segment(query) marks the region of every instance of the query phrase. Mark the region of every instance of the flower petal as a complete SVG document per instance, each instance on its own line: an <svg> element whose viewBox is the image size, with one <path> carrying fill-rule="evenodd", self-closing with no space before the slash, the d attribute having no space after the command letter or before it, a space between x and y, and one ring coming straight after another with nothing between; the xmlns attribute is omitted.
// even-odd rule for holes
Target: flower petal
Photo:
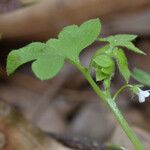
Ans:
<svg viewBox="0 0 150 150"><path fill-rule="evenodd" d="M139 102L141 103L145 102L145 97L141 94L139 94Z"/></svg>
<svg viewBox="0 0 150 150"><path fill-rule="evenodd" d="M150 95L150 93L147 91L141 91L143 92L139 92L145 97L149 97Z"/></svg>

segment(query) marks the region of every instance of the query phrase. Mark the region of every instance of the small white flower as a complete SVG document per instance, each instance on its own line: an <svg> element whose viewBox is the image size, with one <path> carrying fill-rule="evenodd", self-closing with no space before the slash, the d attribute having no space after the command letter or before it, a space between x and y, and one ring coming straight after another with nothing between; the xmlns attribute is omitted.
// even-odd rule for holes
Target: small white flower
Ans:
<svg viewBox="0 0 150 150"><path fill-rule="evenodd" d="M145 98L149 97L150 95L150 90L145 90L145 91L140 89L139 87L139 94L138 92L139 100L140 104L141 103L145 102Z"/></svg>

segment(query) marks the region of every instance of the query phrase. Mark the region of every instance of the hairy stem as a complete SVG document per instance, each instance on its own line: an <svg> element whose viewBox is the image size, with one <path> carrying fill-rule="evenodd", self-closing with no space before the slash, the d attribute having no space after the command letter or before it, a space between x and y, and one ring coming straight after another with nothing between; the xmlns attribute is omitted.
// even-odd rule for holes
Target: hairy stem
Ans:
<svg viewBox="0 0 150 150"><path fill-rule="evenodd" d="M101 91L91 76L88 70L89 69L84 68L81 64L77 64L72 62L70 62L78 68L90 84L95 92L99 97L100 98L107 104L112 111L117 120L130 140L133 144L135 148L135 150L144 150L144 148L140 141L136 135L133 131L129 126L127 122L124 118L122 114L116 104L114 100L110 97L103 93L105 92Z"/></svg>

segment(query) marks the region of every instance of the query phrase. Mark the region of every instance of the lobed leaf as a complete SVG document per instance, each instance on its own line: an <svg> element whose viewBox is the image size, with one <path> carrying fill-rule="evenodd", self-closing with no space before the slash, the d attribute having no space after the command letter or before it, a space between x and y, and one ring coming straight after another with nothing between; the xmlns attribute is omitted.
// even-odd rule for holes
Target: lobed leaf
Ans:
<svg viewBox="0 0 150 150"><path fill-rule="evenodd" d="M32 43L24 47L17 50L13 50L8 56L7 61L7 72L9 75L13 73L18 67L28 62L33 61L32 68L33 71L37 77L43 80L48 79L53 77L60 71L64 64L65 59L68 59L78 63L79 59L79 55L82 50L94 42L97 38L100 32L101 26L99 19L94 19L87 21L80 26L79 27L75 25L69 26L64 28L60 33L58 37L58 39L51 39L46 42L47 43L42 43L38 42Z"/></svg>
<svg viewBox="0 0 150 150"><path fill-rule="evenodd" d="M33 61L34 61L32 65L32 69L36 76L42 80L44 80L49 79L53 77L60 71L63 66L64 62L64 58L57 55L51 53L52 49L50 50L47 49L46 44L38 42L34 42L36 43L32 43L24 47L17 50L14 50L9 53L7 60L7 72L9 75L13 73L18 67L28 62Z"/></svg>
<svg viewBox="0 0 150 150"><path fill-rule="evenodd" d="M136 39L137 37L137 35L125 34L117 34L117 35L106 37L108 38L101 38L101 41L107 41L111 43L116 43L116 40L119 44L119 42L126 41L132 41Z"/></svg>
<svg viewBox="0 0 150 150"><path fill-rule="evenodd" d="M129 81L130 75L130 71L128 67L128 62L125 54L123 50L121 49L115 48L113 52L114 56L114 58L115 58L119 68L119 70L122 75L126 81L127 83Z"/></svg>
<svg viewBox="0 0 150 150"><path fill-rule="evenodd" d="M54 55L55 56L51 55L49 56L47 57L49 58L43 57L39 58L39 59L34 62L33 61L32 68L32 69L35 74L38 78L42 80L46 80L52 78L57 75L63 66L64 64L64 59L62 57Z"/></svg>
<svg viewBox="0 0 150 150"><path fill-rule="evenodd" d="M136 35L124 34L117 34L119 35L110 36L106 38L101 38L100 41L108 42L114 47L115 47L119 46L128 48L128 49L140 54L144 54L145 56L145 53L138 48L134 46L135 45L131 42L135 39L136 39L137 36Z"/></svg>
<svg viewBox="0 0 150 150"><path fill-rule="evenodd" d="M134 43L129 42L125 42L119 45L115 45L117 46L120 46L128 48L128 49L140 54L147 55L133 44Z"/></svg>
<svg viewBox="0 0 150 150"><path fill-rule="evenodd" d="M45 45L44 43L36 42L34 43L32 43L24 47L17 50L14 50L10 52L7 58L7 74L9 75L13 73L18 67L28 62L35 60L40 56L43 54L44 54Z"/></svg>
<svg viewBox="0 0 150 150"><path fill-rule="evenodd" d="M58 39L51 39L45 44L49 45L50 48L55 48L55 52L59 55L61 55L65 57L67 59L69 59L76 62L79 61L79 55L82 50L93 43L97 38L100 32L101 26L99 19L93 19L84 23L80 26L72 25L64 28L60 33L58 37Z"/></svg>

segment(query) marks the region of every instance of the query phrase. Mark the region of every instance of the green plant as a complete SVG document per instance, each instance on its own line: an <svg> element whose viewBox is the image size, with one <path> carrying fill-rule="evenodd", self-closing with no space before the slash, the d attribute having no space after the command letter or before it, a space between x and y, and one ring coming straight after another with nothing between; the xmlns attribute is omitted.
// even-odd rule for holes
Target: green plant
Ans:
<svg viewBox="0 0 150 150"><path fill-rule="evenodd" d="M149 93L149 91L142 91L139 85L133 85L129 84L129 80L131 76L131 73L128 67L128 62L125 54L123 49L124 47L134 52L141 54L146 54L133 45L132 41L136 39L136 35L121 34L104 38L98 38L101 28L101 24L99 19L92 19L82 24L81 26L73 25L65 27L59 34L57 39L49 39L46 43L36 42L30 44L22 48L17 50L13 50L8 56L7 63L7 71L8 75L12 74L18 67L28 62L33 61L32 66L32 70L37 77L42 80L46 80L52 78L57 75L62 68L65 61L70 63L76 67L83 75L89 83L95 92L110 108L121 126L135 147L136 150L144 150L143 146L126 121L117 106L116 101L117 97L124 88L130 88L132 92L136 94L141 98L140 94L145 92ZM104 47L98 49L91 59L89 66L83 66L80 61L79 56L81 51L85 48L90 45L95 41L104 42L106 43ZM125 81L125 85L124 85L118 90L113 97L111 91L110 93L111 81L115 72L116 63ZM103 87L101 90L100 88L93 79L91 75L91 69L95 70L96 77L96 81L102 81ZM148 95L145 95L144 100L139 99L142 103Z"/></svg>
<svg viewBox="0 0 150 150"><path fill-rule="evenodd" d="M148 74L148 73L143 71L140 69L135 68L132 74L131 74L133 78L144 85L149 86L150 86L150 74Z"/></svg>

